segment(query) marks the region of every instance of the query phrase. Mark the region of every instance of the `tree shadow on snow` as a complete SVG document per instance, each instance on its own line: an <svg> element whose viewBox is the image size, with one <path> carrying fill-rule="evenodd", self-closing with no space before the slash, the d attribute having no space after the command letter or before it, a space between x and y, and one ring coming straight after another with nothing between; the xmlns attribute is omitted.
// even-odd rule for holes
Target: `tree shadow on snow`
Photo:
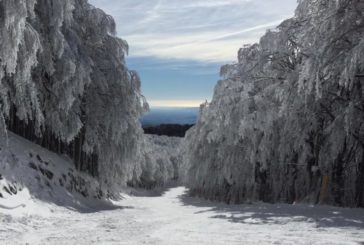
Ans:
<svg viewBox="0 0 364 245"><path fill-rule="evenodd" d="M53 184L47 185L41 185L37 182L33 182L24 186L23 185L11 184L8 186L13 186L11 190L15 193L10 193L9 199L13 195L17 195L25 188L27 188L30 194L33 199L38 200L47 204L54 205L65 208L82 213L92 213L122 209L131 209L134 207L128 206L121 206L113 203L110 199L104 198L95 198L91 196L86 197L79 193L74 191L70 191L63 187L57 186ZM10 183L22 183L22 177L15 172L10 174L8 173L2 174L2 177L6 179L11 180ZM26 200L24 200L25 203L20 205L26 205Z"/></svg>
<svg viewBox="0 0 364 245"><path fill-rule="evenodd" d="M316 228L346 228L351 227L359 230L364 229L364 209L359 209L341 208L329 206L314 206L302 204L295 205L283 204L274 204L260 203L236 205L230 205L223 203L212 202L200 198L192 197L187 194L179 196L180 201L185 205L199 207L208 209L197 212L195 213L212 213L211 218L224 219L234 223L242 223L254 225L263 224L275 224L282 225L293 222L301 222L312 223L316 225Z"/></svg>
<svg viewBox="0 0 364 245"><path fill-rule="evenodd" d="M129 209L133 207L116 205L109 199L105 197L105 193L101 196L96 197L95 194L88 190L85 185L84 191L79 192L73 187L77 184L71 181L66 184L65 179L71 180L68 174L67 178L63 178L67 173L67 171L73 170L69 173L79 174L73 169L62 168L65 172L60 172L50 163L46 163L42 165L33 160L26 164L28 161L19 162L15 160L10 164L6 165L0 162L0 179L6 180L0 187L0 202L2 196L6 195L6 198L12 198L13 196L20 195L26 188L30 195L31 196L24 196L24 200L19 199L19 206L26 206L29 198L43 202L47 204L59 206L82 213L92 213L104 211L109 211L119 209ZM61 185L60 179L65 180ZM122 199L121 195L118 199ZM76 178L79 178L76 174Z"/></svg>
<svg viewBox="0 0 364 245"><path fill-rule="evenodd" d="M145 188L129 187L126 190L127 193L132 196L141 197L158 197L162 196L172 188L178 187L179 186L177 182L173 181L172 181L168 183L163 185L164 186L156 186L152 188Z"/></svg>
<svg viewBox="0 0 364 245"><path fill-rule="evenodd" d="M51 199L49 202L66 208L72 210L76 211L80 213L95 213L109 211L125 209L132 209L135 207L129 206L123 206L112 203L110 200L106 199L100 199L86 198L76 193L68 193L70 196L70 198L63 200L57 200ZM47 200L42 200L45 201Z"/></svg>

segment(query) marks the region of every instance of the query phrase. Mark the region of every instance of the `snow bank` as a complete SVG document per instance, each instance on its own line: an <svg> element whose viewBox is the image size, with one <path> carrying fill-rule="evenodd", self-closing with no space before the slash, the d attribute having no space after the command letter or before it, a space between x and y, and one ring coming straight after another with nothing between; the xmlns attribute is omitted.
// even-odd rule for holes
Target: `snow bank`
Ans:
<svg viewBox="0 0 364 245"><path fill-rule="evenodd" d="M91 208L95 205L106 204L106 200L108 196L107 190L101 189L100 184L93 178L76 170L72 162L68 157L58 155L36 145L20 137L10 133L8 139L0 139L0 207L1 213L24 214L46 214L50 212L50 208L44 203L49 203L84 211ZM42 212L39 212L39 205L42 205Z"/></svg>

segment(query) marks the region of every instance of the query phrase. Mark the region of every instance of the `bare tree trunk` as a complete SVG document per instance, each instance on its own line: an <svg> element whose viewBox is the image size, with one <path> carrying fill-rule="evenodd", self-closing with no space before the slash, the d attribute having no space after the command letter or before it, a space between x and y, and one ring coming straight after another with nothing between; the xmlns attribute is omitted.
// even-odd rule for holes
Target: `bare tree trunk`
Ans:
<svg viewBox="0 0 364 245"><path fill-rule="evenodd" d="M356 189L355 187L356 193L356 198L355 196L356 202L356 206L359 207L364 207L364 150L362 153L362 159L358 166L357 170L358 172L356 182Z"/></svg>

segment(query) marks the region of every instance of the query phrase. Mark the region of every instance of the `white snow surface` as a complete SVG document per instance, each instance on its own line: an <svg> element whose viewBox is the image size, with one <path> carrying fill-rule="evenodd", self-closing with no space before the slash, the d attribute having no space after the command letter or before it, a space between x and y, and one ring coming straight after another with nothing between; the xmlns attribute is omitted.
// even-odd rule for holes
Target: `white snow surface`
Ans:
<svg viewBox="0 0 364 245"><path fill-rule="evenodd" d="M23 138L8 132L8 138L0 138L0 215L9 213L12 215L20 216L38 214L46 215L51 212L49 206L51 203L85 212L91 210L100 205L110 206L112 203L104 198L95 198L101 190L99 182L88 175L77 171L68 157L59 155L51 152ZM10 192L12 188L16 194ZM103 197L108 190L104 190Z"/></svg>
<svg viewBox="0 0 364 245"><path fill-rule="evenodd" d="M13 215L17 210L8 210L5 215L1 209L0 244L133 244L156 244L160 245L189 244L224 244L329 244L364 244L364 211L360 209L348 209L329 207L317 207L302 205L281 205L259 204L230 206L223 204L211 203L201 199L188 197L184 187L178 187L167 190L162 196L127 197L116 203L114 209L97 209L84 213L47 203L47 209L52 211L47 215L40 215L45 208L39 202L39 214L25 215L21 217Z"/></svg>
<svg viewBox="0 0 364 245"><path fill-rule="evenodd" d="M83 196L67 187L72 182L65 182L65 187L60 186L57 181L62 177L62 173L68 173L73 168L69 160L41 148L11 133L6 146L2 145L0 153L0 191L4 197L0 199L0 245L36 244L117 244L134 245L138 244L171 245L195 244L199 245L286 244L364 244L364 209L351 209L322 206L254 203L242 205L230 205L212 202L188 196L186 187L173 187L162 192L126 189L122 192L134 193L132 195L122 194L119 201L100 200L92 198L97 189L97 181L73 169L72 172L74 176L83 178L86 182L88 197ZM30 160L39 168L49 169L54 175L52 179L29 167ZM10 185L17 189L17 195L9 195L3 188ZM37 154L43 161L37 161Z"/></svg>

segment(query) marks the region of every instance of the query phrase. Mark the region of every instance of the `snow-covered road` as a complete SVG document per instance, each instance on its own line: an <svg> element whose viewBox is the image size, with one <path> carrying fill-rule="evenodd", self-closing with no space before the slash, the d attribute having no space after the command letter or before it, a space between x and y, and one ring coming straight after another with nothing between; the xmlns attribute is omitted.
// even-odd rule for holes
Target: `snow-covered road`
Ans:
<svg viewBox="0 0 364 245"><path fill-rule="evenodd" d="M10 213L4 214L0 208L0 244L125 244L129 245L140 244L174 245L181 244L211 245L252 244L364 244L364 210L358 209L346 209L330 207L313 207L305 205L277 205L261 204L229 206L224 204L211 203L203 200L185 196L185 187L171 188L161 196L151 197L128 197L117 204L122 206L109 210L101 210L90 212L81 212L48 204L39 212L45 215L29 215L15 216Z"/></svg>

